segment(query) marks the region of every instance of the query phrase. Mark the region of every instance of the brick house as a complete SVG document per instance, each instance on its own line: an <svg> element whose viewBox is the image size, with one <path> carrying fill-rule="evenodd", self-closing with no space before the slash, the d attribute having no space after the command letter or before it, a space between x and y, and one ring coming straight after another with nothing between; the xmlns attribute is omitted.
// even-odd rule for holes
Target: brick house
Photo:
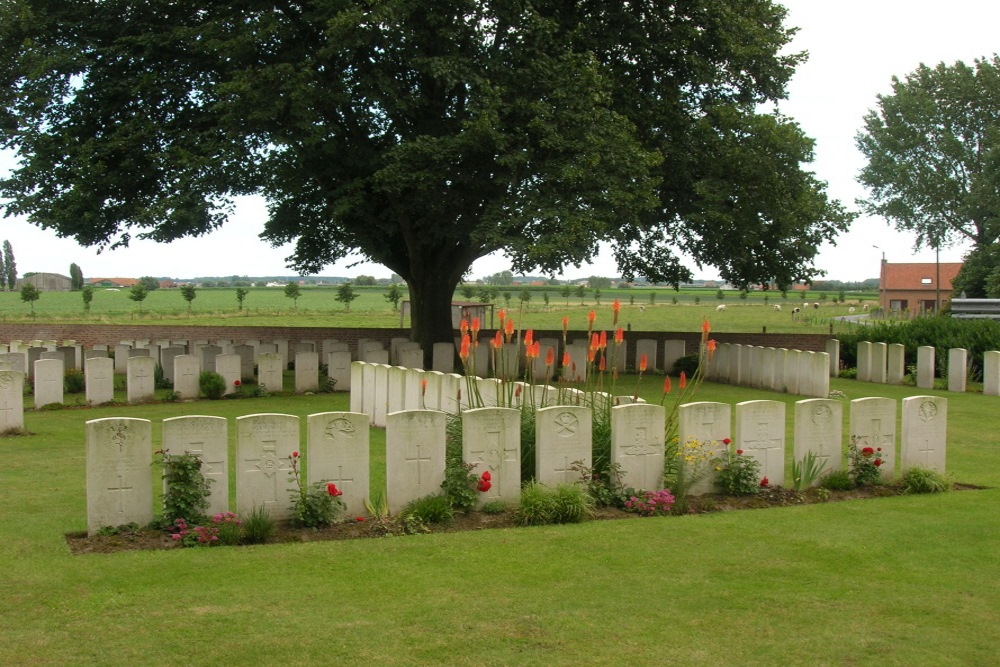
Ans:
<svg viewBox="0 0 1000 667"><path fill-rule="evenodd" d="M952 282L964 263L890 263L882 259L879 292L879 305L887 312L891 311L932 312L936 310L936 300L940 295L941 307L945 307L951 300L953 291Z"/></svg>

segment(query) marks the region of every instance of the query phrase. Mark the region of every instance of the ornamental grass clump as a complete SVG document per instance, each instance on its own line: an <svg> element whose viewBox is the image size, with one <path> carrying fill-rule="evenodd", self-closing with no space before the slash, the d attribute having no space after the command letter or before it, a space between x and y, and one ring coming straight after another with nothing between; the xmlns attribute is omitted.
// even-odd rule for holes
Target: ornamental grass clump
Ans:
<svg viewBox="0 0 1000 667"><path fill-rule="evenodd" d="M561 484L553 488L536 482L532 482L525 485L522 489L519 506L516 511L517 522L523 526L581 522L590 517L594 505L593 501L582 486L577 484Z"/></svg>
<svg viewBox="0 0 1000 667"><path fill-rule="evenodd" d="M900 491L905 494L918 494L946 492L950 487L945 477L935 470L921 467L911 467L905 471L900 480Z"/></svg>

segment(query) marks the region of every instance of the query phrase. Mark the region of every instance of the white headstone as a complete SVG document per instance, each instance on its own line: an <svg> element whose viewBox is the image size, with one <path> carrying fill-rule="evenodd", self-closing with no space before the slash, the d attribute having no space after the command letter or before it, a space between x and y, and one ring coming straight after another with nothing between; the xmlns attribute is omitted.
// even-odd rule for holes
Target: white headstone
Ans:
<svg viewBox="0 0 1000 667"><path fill-rule="evenodd" d="M114 400L114 361L107 357L93 357L85 360L85 398L89 405L100 405Z"/></svg>
<svg viewBox="0 0 1000 667"><path fill-rule="evenodd" d="M849 431L854 443L859 449L869 446L878 451L883 461L881 468L883 477L887 478L891 476L895 468L896 402L890 398L870 397L851 401Z"/></svg>
<svg viewBox="0 0 1000 667"><path fill-rule="evenodd" d="M93 534L103 527L135 523L145 527L153 518L152 476L150 468L152 461L152 429L150 420L129 418L105 418L86 422L86 457L88 533Z"/></svg>
<svg viewBox="0 0 1000 667"><path fill-rule="evenodd" d="M244 382L249 381L254 379L255 352L255 348L250 345L242 344L233 346L233 354L237 355L240 359L240 379Z"/></svg>
<svg viewBox="0 0 1000 667"><path fill-rule="evenodd" d="M237 506L240 514L247 514L256 509L264 508L273 520L291 519L291 491L298 491L290 477L290 457L299 449L299 418L293 415L266 413L242 416L236 418L237 480Z"/></svg>
<svg viewBox="0 0 1000 667"><path fill-rule="evenodd" d="M149 356L129 357L127 365L127 402L136 403L150 401L155 397L155 361Z"/></svg>
<svg viewBox="0 0 1000 667"><path fill-rule="evenodd" d="M902 384L906 372L905 359L905 346L901 344L889 344L887 347L887 361L886 382L889 384Z"/></svg>
<svg viewBox="0 0 1000 667"><path fill-rule="evenodd" d="M35 410L50 404L63 404L64 371L62 359L40 359L34 362L34 398Z"/></svg>
<svg viewBox="0 0 1000 667"><path fill-rule="evenodd" d="M334 381L334 390L339 391L351 391L352 387L352 364L350 352L346 351L332 351L327 354L327 367L328 377Z"/></svg>
<svg viewBox="0 0 1000 667"><path fill-rule="evenodd" d="M840 340L833 338L826 341L826 351L829 356L829 373L830 377L838 377L840 368Z"/></svg>
<svg viewBox="0 0 1000 667"><path fill-rule="evenodd" d="M461 395L464 384L464 377L456 373L445 373L441 378L441 382L439 398L440 404L440 410L448 414L458 414L460 410Z"/></svg>
<svg viewBox="0 0 1000 667"><path fill-rule="evenodd" d="M665 408L659 405L645 404L631 404L614 407L611 411L611 459L619 465L623 476L622 482L626 486L641 490L660 490L663 486L663 478L665 457Z"/></svg>
<svg viewBox="0 0 1000 667"><path fill-rule="evenodd" d="M279 392L283 391L283 374L285 366L279 353L258 353L258 385L270 392Z"/></svg>
<svg viewBox="0 0 1000 667"><path fill-rule="evenodd" d="M843 440L842 435L843 407L841 402L831 399L817 398L795 402L794 445L794 460L801 463L810 451L815 454L818 462L824 466L823 474L842 468L842 458Z"/></svg>
<svg viewBox="0 0 1000 667"><path fill-rule="evenodd" d="M800 375L799 370L802 351L795 349L790 349L785 352L784 367L784 376L785 392L792 394L800 394Z"/></svg>
<svg viewBox="0 0 1000 667"><path fill-rule="evenodd" d="M123 343L114 345L115 373L122 374L126 374L127 365L127 361L129 357L129 353L131 349L131 345Z"/></svg>
<svg viewBox="0 0 1000 667"><path fill-rule="evenodd" d="M441 495L445 472L445 440L446 418L443 412L426 410L392 412L387 416L386 435L386 475L387 497L390 513L398 513L408 502L430 495Z"/></svg>
<svg viewBox="0 0 1000 667"><path fill-rule="evenodd" d="M463 461L474 464L473 474L480 476L488 470L491 477L489 490L479 494L479 505L494 501L513 501L519 497L521 479L520 454L520 411L512 408L481 408L462 412Z"/></svg>
<svg viewBox="0 0 1000 667"><path fill-rule="evenodd" d="M229 511L228 421L225 417L191 415L164 419L162 425L162 440L163 448L173 454L192 453L202 461L201 473L209 483L209 491L207 515Z"/></svg>
<svg viewBox="0 0 1000 667"><path fill-rule="evenodd" d="M983 395L997 396L1000 395L1000 351L985 351L984 356L983 381Z"/></svg>
<svg viewBox="0 0 1000 667"><path fill-rule="evenodd" d="M313 351L296 352L295 359L295 387L296 393L314 392L319 390L319 357L317 352Z"/></svg>
<svg viewBox="0 0 1000 667"><path fill-rule="evenodd" d="M350 368L350 374L351 378L350 385L350 411L356 413L365 413L363 398L365 388L363 379L364 375L364 370L367 365L366 362L356 361L351 363Z"/></svg>
<svg viewBox="0 0 1000 667"><path fill-rule="evenodd" d="M441 390L443 379L446 374L435 371L428 371L423 374L423 381L427 384L422 386L421 390L422 396L422 409L441 410Z"/></svg>
<svg viewBox="0 0 1000 667"><path fill-rule="evenodd" d="M901 460L901 466L903 470L913 467L929 468L943 474L946 469L946 449L948 402L946 398L931 396L914 396L902 399Z"/></svg>
<svg viewBox="0 0 1000 667"><path fill-rule="evenodd" d="M920 346L917 350L917 387L923 389L932 389L934 385L935 369L935 347L931 346Z"/></svg>
<svg viewBox="0 0 1000 667"><path fill-rule="evenodd" d="M221 354L215 357L216 371L223 378L225 385L224 395L236 394L240 385L236 383L242 383L242 360L239 355L230 353L228 354Z"/></svg>
<svg viewBox="0 0 1000 667"><path fill-rule="evenodd" d="M743 449L745 454L758 460L761 464L761 476L767 478L770 485L784 486L785 430L785 404L779 401L763 400L740 402L735 407L735 436L736 448Z"/></svg>
<svg viewBox="0 0 1000 667"><path fill-rule="evenodd" d="M948 350L948 391L957 392L966 392L968 351L966 349L960 348L953 348Z"/></svg>
<svg viewBox="0 0 1000 667"><path fill-rule="evenodd" d="M686 355L686 344L684 340L675 340L673 339L664 341L664 353L662 365L664 371L669 374L673 374L673 366L678 359Z"/></svg>
<svg viewBox="0 0 1000 667"><path fill-rule="evenodd" d="M24 427L23 408L24 373L16 370L1 370L0 375L0 433L15 429L20 429Z"/></svg>
<svg viewBox="0 0 1000 667"><path fill-rule="evenodd" d="M444 373L450 373L454 371L454 366L455 348L453 343L449 342L440 342L434 344L432 351L432 369Z"/></svg>
<svg viewBox="0 0 1000 667"><path fill-rule="evenodd" d="M391 367L385 364L374 364L374 380L373 412L372 424L383 429L386 425L386 421L388 409L389 386L388 377L388 372Z"/></svg>
<svg viewBox="0 0 1000 667"><path fill-rule="evenodd" d="M212 345L205 345L200 348L201 367L203 371L207 371L216 372L216 357L224 352L220 346Z"/></svg>
<svg viewBox="0 0 1000 667"><path fill-rule="evenodd" d="M679 464L685 466L689 480L696 479L689 492L693 494L708 493L714 491L715 472L712 465L712 459L722 456L728 447L723 441L731 436L731 406L725 403L711 402L694 402L679 406L678 412L678 448Z"/></svg>
<svg viewBox="0 0 1000 667"><path fill-rule="evenodd" d="M638 339L636 342L636 358L640 358L644 353L647 358L647 369L651 371L655 370L659 370L657 350L658 352L658 341L654 339Z"/></svg>
<svg viewBox="0 0 1000 667"><path fill-rule="evenodd" d="M535 450L535 475L538 482L551 486L580 481L580 472L572 470L574 463L579 462L586 468L590 468L592 464L592 409L583 407L556 406L537 410L535 414L536 445Z"/></svg>
<svg viewBox="0 0 1000 667"><path fill-rule="evenodd" d="M340 498L345 504L348 515L359 515L365 512L365 500L370 497L370 456L369 423L367 415L353 412L327 412L307 416L308 470L309 482L333 482L343 494Z"/></svg>
<svg viewBox="0 0 1000 667"><path fill-rule="evenodd" d="M817 398L827 398L830 393L829 358L827 352L815 352L811 358L812 368L812 374L811 395Z"/></svg>
<svg viewBox="0 0 1000 667"><path fill-rule="evenodd" d="M386 413L403 411L407 409L405 392L408 369L397 366L389 366L386 372Z"/></svg>
<svg viewBox="0 0 1000 667"><path fill-rule="evenodd" d="M174 381L174 358L185 353L184 348L177 346L169 346L161 349L161 366L163 370L164 380L173 383Z"/></svg>
<svg viewBox="0 0 1000 667"><path fill-rule="evenodd" d="M173 388L180 398L186 400L197 399L200 393L199 372L200 365L197 358L193 355L178 355L173 357L173 371L174 375Z"/></svg>
<svg viewBox="0 0 1000 667"><path fill-rule="evenodd" d="M857 380L862 381L872 381L872 343L868 341L860 341L857 347Z"/></svg>

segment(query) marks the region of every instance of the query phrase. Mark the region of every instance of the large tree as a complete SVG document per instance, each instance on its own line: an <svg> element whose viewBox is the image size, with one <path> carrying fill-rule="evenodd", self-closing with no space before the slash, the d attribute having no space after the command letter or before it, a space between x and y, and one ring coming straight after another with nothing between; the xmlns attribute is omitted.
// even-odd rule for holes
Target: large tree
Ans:
<svg viewBox="0 0 1000 667"><path fill-rule="evenodd" d="M17 270L14 256L12 246L8 240L5 240L3 244L3 274L0 278L0 284L5 282L9 290L14 290L17 279Z"/></svg>
<svg viewBox="0 0 1000 667"><path fill-rule="evenodd" d="M288 263L301 272L314 272L355 252L401 275L409 287L414 338L425 344L453 338L450 303L454 289L475 259L503 249L516 272L557 272L595 257L600 241L612 243L622 276L676 283L691 276L677 252L718 268L726 281L788 284L817 274L811 263L820 244L846 227L850 218L803 165L812 159L812 143L790 119L760 110L780 97L801 55L783 52L793 32L784 26L785 9L770 0L690 0L684 3L610 0L443 0L428 4L409 0L176 3L163 0L7 0L0 10L0 118L7 147L17 149L22 165L0 187L9 212L88 245L125 246L133 234L160 241L210 232L226 219L234 196L260 192L270 205L264 237L273 244L296 243Z"/></svg>
<svg viewBox="0 0 1000 667"><path fill-rule="evenodd" d="M959 61L953 65L939 64L932 68L922 64L903 79L892 78L892 93L878 96L878 106L864 117L864 130L857 135L857 145L868 161L857 179L869 189L869 198L858 202L868 214L883 216L894 223L897 229L916 233L916 246L940 247L967 240L977 247L989 246L1000 238L1000 57L988 59L976 60L972 67Z"/></svg>

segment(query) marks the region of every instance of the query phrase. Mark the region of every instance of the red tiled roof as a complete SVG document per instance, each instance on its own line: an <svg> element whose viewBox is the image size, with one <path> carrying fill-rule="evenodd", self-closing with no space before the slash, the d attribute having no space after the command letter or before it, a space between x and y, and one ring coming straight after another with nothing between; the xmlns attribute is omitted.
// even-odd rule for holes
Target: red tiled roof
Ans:
<svg viewBox="0 0 1000 667"><path fill-rule="evenodd" d="M951 290L953 280L957 275L964 263L883 263L880 289L885 290L935 290L939 287L935 284L938 270L940 270L940 288L944 290ZM922 282L927 278L931 282Z"/></svg>

